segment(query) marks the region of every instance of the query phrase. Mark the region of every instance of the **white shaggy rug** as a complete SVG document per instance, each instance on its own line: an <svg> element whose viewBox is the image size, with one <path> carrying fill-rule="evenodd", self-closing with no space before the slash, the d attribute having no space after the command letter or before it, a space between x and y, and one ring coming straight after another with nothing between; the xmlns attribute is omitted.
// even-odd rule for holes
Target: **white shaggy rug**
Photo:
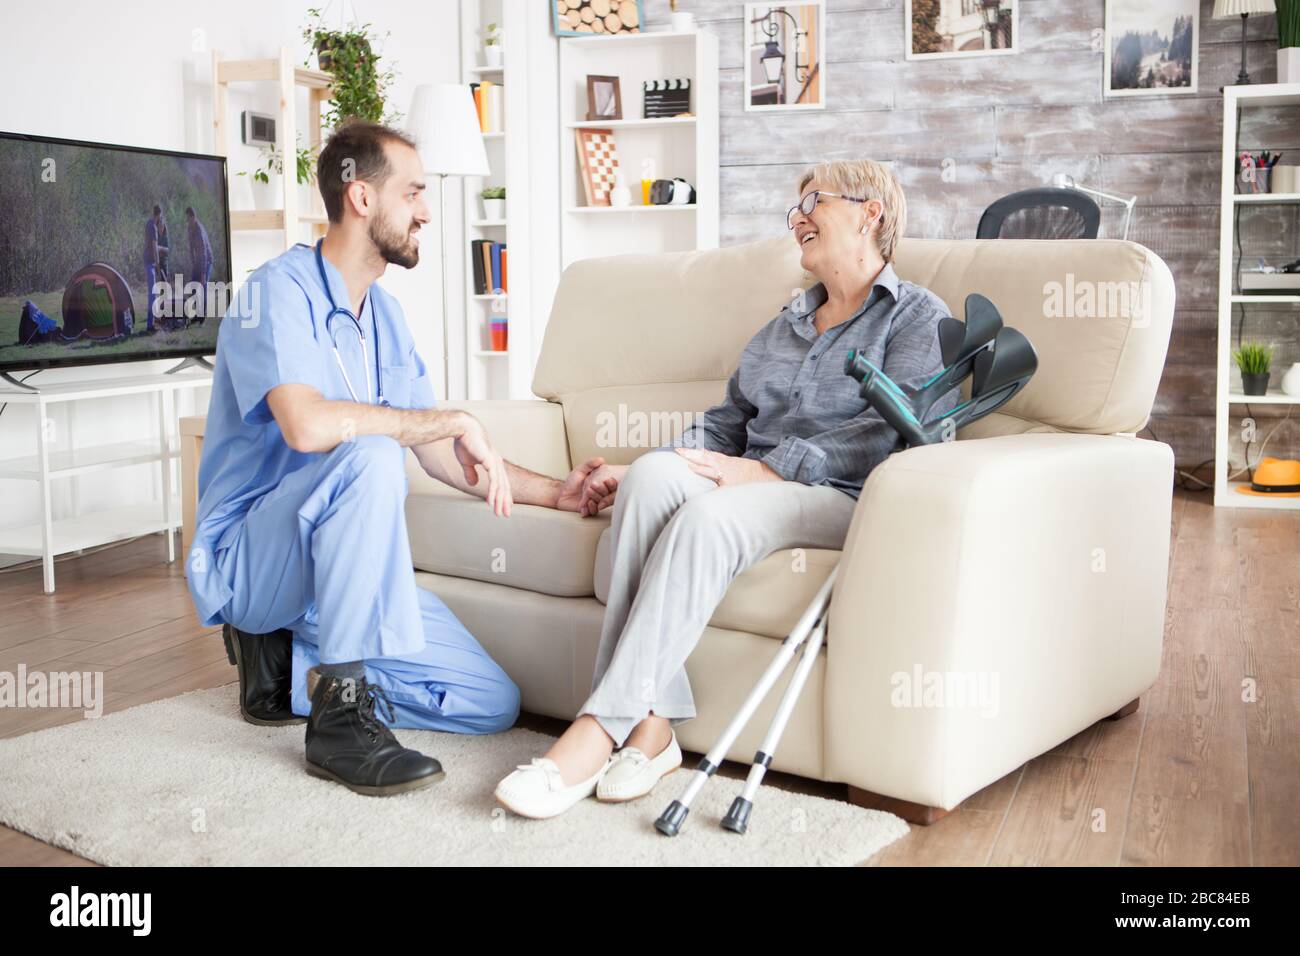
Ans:
<svg viewBox="0 0 1300 956"><path fill-rule="evenodd" d="M547 750L552 738L522 728L490 737L398 730L400 741L439 758L447 777L423 791L387 798L364 797L304 773L302 726L261 729L238 718L235 684L151 703L99 718L0 741L0 822L89 859L108 865L787 865L851 865L864 860L908 832L905 822L891 814L765 787L756 802L748 835L725 833L717 824L743 782L716 776L697 801L680 836L669 840L653 830L653 820L687 783L687 766L665 779L648 798L617 806L588 800L552 821L528 821L500 808L491 797L496 782L510 770Z"/></svg>

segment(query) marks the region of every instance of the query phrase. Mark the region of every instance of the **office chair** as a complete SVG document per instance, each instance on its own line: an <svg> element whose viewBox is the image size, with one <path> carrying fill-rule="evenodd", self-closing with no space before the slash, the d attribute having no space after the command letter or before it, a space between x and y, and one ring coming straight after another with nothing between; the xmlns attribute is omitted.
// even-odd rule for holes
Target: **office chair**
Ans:
<svg viewBox="0 0 1300 956"><path fill-rule="evenodd" d="M1016 238L1035 239L1096 239L1099 233L1101 209L1092 198L1074 189L1054 188L1035 188L1014 193L998 199L985 210L978 226L976 239Z"/></svg>

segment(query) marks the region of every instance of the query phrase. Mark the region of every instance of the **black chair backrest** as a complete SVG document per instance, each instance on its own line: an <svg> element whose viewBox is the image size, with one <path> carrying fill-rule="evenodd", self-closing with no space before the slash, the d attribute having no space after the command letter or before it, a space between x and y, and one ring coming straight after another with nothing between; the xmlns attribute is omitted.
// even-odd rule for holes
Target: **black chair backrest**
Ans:
<svg viewBox="0 0 1300 956"><path fill-rule="evenodd" d="M977 232L977 239L1019 238L1036 239L1095 239L1099 235L1101 210L1092 198L1076 190L1061 188L1037 188L1014 193L997 200L986 209L981 218Z"/></svg>

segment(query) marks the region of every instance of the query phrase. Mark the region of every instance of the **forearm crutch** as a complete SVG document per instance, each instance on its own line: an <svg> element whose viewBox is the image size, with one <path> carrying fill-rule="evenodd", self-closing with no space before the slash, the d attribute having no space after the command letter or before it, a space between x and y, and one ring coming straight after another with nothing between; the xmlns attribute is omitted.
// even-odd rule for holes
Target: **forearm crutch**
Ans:
<svg viewBox="0 0 1300 956"><path fill-rule="evenodd" d="M724 760L734 742L801 646L806 644L803 655L785 692L755 758L742 795L736 798L721 825L732 832L744 833L754 798L777 745L817 656L825 636L825 616L839 567L830 574L785 640L757 683L714 745L700 761L681 796L667 807L655 823L656 829L666 836L676 836L688 815L693 801Z"/></svg>

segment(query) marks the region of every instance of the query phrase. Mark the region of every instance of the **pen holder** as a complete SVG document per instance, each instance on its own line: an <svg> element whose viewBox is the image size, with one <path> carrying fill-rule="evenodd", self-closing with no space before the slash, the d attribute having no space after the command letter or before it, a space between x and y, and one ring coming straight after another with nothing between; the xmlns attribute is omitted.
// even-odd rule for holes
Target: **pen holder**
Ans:
<svg viewBox="0 0 1300 956"><path fill-rule="evenodd" d="M1252 167L1243 168L1239 166L1235 181L1237 193L1245 194L1266 193L1270 192L1271 170L1266 168Z"/></svg>

